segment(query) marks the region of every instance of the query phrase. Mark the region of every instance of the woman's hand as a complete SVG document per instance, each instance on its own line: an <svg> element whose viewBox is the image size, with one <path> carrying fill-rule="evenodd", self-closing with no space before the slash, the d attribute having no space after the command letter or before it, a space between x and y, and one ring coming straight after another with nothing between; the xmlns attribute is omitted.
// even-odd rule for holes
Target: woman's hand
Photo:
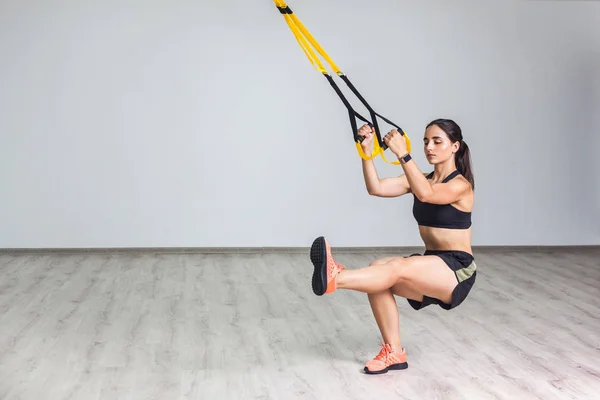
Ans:
<svg viewBox="0 0 600 400"><path fill-rule="evenodd" d="M373 140L375 134L375 130L369 125L365 123L358 131L358 135L364 138L364 139L361 143L362 148L366 156L370 156Z"/></svg>
<svg viewBox="0 0 600 400"><path fill-rule="evenodd" d="M408 152L406 142L404 137L399 133L397 129L393 129L388 134L387 133L383 139L384 142L393 153L398 157L400 157L404 155Z"/></svg>

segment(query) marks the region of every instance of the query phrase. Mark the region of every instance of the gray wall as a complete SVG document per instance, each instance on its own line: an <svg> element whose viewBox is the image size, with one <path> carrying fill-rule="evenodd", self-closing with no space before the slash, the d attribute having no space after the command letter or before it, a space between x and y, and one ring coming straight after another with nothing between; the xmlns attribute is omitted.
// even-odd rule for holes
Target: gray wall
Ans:
<svg viewBox="0 0 600 400"><path fill-rule="evenodd" d="M8 1L0 3L0 117L1 247L208 246L307 246L316 235L326 234L334 246L421 245L411 212L412 198L380 199L367 196L345 110L325 80L309 64L271 1L214 1L63 2L59 4ZM422 171L430 171L419 145L425 124L436 117L452 117L460 123L472 151L477 184L473 244L480 245L600 244L597 152L600 126L591 82L598 81L598 46L600 2L363 1L290 1L291 7L375 107L403 127L415 143L415 158ZM376 160L381 177L401 174L401 169ZM595 171L595 181L582 178L586 171Z"/></svg>

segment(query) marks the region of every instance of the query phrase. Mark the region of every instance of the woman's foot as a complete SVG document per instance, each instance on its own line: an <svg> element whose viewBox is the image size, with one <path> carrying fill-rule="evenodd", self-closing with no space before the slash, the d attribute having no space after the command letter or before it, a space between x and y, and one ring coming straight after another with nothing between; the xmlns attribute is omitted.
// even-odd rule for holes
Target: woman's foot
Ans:
<svg viewBox="0 0 600 400"><path fill-rule="evenodd" d="M382 343L382 348L378 355L372 360L366 363L364 370L366 374L381 374L386 373L390 370L399 370L406 369L408 366L406 359L406 352L404 348L399 351L393 351L389 344Z"/></svg>
<svg viewBox="0 0 600 400"><path fill-rule="evenodd" d="M345 266L336 262L332 256L330 247L325 238L321 236L315 239L310 250L310 258L314 268L312 279L312 288L314 293L319 296L331 293L337 289L336 280L337 275L342 271L345 270Z"/></svg>

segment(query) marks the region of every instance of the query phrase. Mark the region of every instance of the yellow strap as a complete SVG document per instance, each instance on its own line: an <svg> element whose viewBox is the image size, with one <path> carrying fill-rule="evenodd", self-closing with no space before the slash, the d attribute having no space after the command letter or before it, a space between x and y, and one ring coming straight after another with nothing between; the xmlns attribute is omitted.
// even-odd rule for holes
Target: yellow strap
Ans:
<svg viewBox="0 0 600 400"><path fill-rule="evenodd" d="M342 72L331 58L314 38L306 28L297 17L296 15L292 13L291 18L294 22L300 29L303 34L307 37L310 42L315 48L323 57L331 67L336 74L340 75Z"/></svg>
<svg viewBox="0 0 600 400"><path fill-rule="evenodd" d="M332 59L325 51L293 12L290 14L282 14L290 29L298 41L302 43L301 47L309 52L310 56L306 55L314 66L313 60L317 63L319 67L314 67L322 73L327 73L327 71L311 48L306 45L306 40L308 40L324 59L328 62L335 73L340 74L342 73ZM284 8L288 7L284 1L278 0L273 0L277 7Z"/></svg>
<svg viewBox="0 0 600 400"><path fill-rule="evenodd" d="M306 41L306 39L300 32L297 26L293 22L288 14L284 14L284 17L300 46L311 63L319 72L324 73L328 73L321 61Z"/></svg>
<svg viewBox="0 0 600 400"><path fill-rule="evenodd" d="M324 74L329 74L321 61L307 42L308 41L326 61L337 75L343 75L343 73L331 58L325 51L293 12L291 13L283 13L284 18L290 29L307 57L315 69ZM359 156L364 160L373 160L377 155L381 155L382 159L387 163L395 165L399 165L400 161L395 161L391 162L386 159L384 152L375 137L372 143L374 147L371 156L367 156L364 152L360 143L356 141L356 146ZM280 0L273 0L276 6L282 8L288 7L284 1ZM404 136L407 146L408 152L411 152L410 140L406 132Z"/></svg>

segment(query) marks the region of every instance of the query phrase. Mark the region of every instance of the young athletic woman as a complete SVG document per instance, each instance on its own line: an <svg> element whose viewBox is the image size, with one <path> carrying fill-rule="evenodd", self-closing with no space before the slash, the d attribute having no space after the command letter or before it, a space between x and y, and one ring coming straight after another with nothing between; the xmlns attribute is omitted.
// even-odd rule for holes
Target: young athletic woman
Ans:
<svg viewBox="0 0 600 400"><path fill-rule="evenodd" d="M315 295L331 294L338 289L354 290L367 293L372 310L383 339L382 348L378 355L364 366L364 371L369 374L380 374L390 370L407 368L406 352L401 343L399 328L399 315L394 295L405 298L416 311L435 303L446 310L454 309L465 300L476 279L476 267L471 247L471 213L474 202L474 182L471 165L469 148L463 139L461 129L454 121L447 119L437 119L427 125L424 136L424 152L429 163L434 166L434 171L427 175L421 172L408 152L404 138L394 129L383 138L388 147L399 159L405 173L398 177L380 179L372 160L363 160L362 165L367 190L370 195L381 197L396 197L411 193L414 197L413 214L418 224L420 234L425 246L424 254L379 259L360 269L348 269L333 258L329 244L323 236L315 239L311 247L310 257L314 267L312 285ZM374 133L368 124L359 128L359 134L366 138L362 143L363 150L369 156Z"/></svg>

